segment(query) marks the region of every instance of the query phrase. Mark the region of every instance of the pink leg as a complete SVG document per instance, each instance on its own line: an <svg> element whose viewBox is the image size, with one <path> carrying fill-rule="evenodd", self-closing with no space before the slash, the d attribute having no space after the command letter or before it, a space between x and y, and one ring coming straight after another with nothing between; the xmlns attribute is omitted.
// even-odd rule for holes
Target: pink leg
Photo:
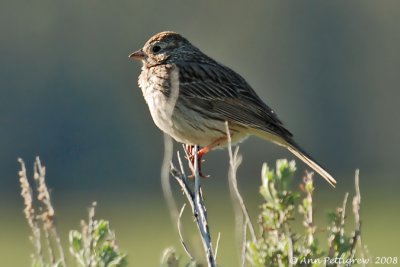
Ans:
<svg viewBox="0 0 400 267"><path fill-rule="evenodd" d="M225 137L222 137L217 139L209 145L205 147L200 149L197 154L198 166L199 171L199 175L204 178L208 178L210 176L208 175L206 176L202 174L201 169L201 164L203 161L202 159L204 155L208 153L210 151L215 147L219 145L222 141L226 141L227 137L223 136ZM194 166L194 154L193 156L194 151L193 150L194 146L192 145L185 145L189 156L192 163ZM193 174L189 177L194 177L194 174Z"/></svg>

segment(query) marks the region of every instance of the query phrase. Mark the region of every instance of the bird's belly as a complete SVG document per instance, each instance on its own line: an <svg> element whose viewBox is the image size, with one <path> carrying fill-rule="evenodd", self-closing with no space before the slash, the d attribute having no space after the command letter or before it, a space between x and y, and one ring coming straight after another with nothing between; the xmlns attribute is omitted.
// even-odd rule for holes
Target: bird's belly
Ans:
<svg viewBox="0 0 400 267"><path fill-rule="evenodd" d="M164 132L172 136L171 131L173 127L171 112L167 112L170 106L168 106L167 98L160 92L154 91L144 95L150 111L153 120L157 127L161 129Z"/></svg>
<svg viewBox="0 0 400 267"><path fill-rule="evenodd" d="M210 136L205 136L203 131L201 136L190 124L194 124L195 122L191 123L187 121L186 116L181 118L181 114L176 114L174 108L172 112L167 111L172 109L163 95L154 94L146 98L146 99L151 115L156 126L176 140L176 141L187 144L198 144L203 146L204 144L209 145Z"/></svg>
<svg viewBox="0 0 400 267"><path fill-rule="evenodd" d="M224 139L226 136L226 127L225 122L208 118L204 118L195 111L183 105L179 102L172 102L162 93L158 91L147 92L145 98L148 105L151 115L156 126L176 140L176 141L187 144L198 145L204 147L209 145L220 139ZM239 142L248 136L246 132L241 129L235 128L231 128L232 142L233 144ZM227 143L227 140L223 140L214 148L225 147Z"/></svg>

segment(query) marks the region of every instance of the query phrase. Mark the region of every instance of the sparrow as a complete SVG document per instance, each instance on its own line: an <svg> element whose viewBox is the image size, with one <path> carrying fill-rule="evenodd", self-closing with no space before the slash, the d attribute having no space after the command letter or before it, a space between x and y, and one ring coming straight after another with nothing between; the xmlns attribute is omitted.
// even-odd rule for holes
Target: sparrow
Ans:
<svg viewBox="0 0 400 267"><path fill-rule="evenodd" d="M129 55L131 59L142 61L142 67L138 82L154 122L160 129L178 142L186 144L189 149L196 144L202 148L198 151L198 159L200 163L203 155L216 148L225 148L228 144L228 138L226 128L227 121L232 144L240 142L249 136L254 135L286 148L314 170L333 186L337 183L334 178L304 150L294 141L292 133L287 130L274 111L265 103L261 99L243 77L230 68L219 63L201 51L180 34L170 31L165 31L152 36L141 49Z"/></svg>

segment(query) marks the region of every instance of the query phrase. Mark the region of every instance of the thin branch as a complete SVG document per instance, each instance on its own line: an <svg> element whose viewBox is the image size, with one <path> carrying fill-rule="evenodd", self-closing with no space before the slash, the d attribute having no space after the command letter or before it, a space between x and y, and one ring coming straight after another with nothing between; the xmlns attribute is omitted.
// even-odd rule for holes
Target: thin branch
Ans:
<svg viewBox="0 0 400 267"><path fill-rule="evenodd" d="M187 178L183 165L180 155L179 151L177 151L177 156L179 164L181 171L182 174L185 179ZM184 150L186 155L187 155L187 151L185 150ZM191 163L190 161L190 165L192 165Z"/></svg>
<svg viewBox="0 0 400 267"><path fill-rule="evenodd" d="M185 251L191 260L195 259L194 258L191 253L190 253L186 244L184 241L181 229L181 218L186 205L187 204L183 204L182 208L181 209L178 217L177 226L178 232L180 239L182 245Z"/></svg>
<svg viewBox="0 0 400 267"><path fill-rule="evenodd" d="M187 160L188 158L188 161L189 167L192 173L196 173L195 172L194 166L191 160L189 160L191 156L191 154L190 156L187 149L187 145L183 145L185 156ZM181 170L184 175L184 170L181 159L179 157L179 151L177 152L178 158L178 159L181 169ZM185 177L187 178L186 174Z"/></svg>
<svg viewBox="0 0 400 267"><path fill-rule="evenodd" d="M243 240L242 244L241 253L241 266L244 267L246 262L246 247L247 231L247 227L248 221L245 221L243 228L243 235L242 240Z"/></svg>
<svg viewBox="0 0 400 267"><path fill-rule="evenodd" d="M346 214L346 210L347 202L349 194L348 191L345 195L343 202L341 213L340 231L340 237L343 238L344 238L344 230Z"/></svg>
<svg viewBox="0 0 400 267"><path fill-rule="evenodd" d="M172 222L176 222L178 215L178 207L174 198L171 187L169 176L170 169L168 164L172 161L173 153L173 143L172 139L168 134L164 134L164 153L162 166L160 175L163 194L166 201L171 218ZM176 68L171 71L170 76L170 80L171 84L170 93L164 109L165 113L166 119L168 123L172 123L172 116L174 112L179 93L180 88L179 83L179 72L177 68Z"/></svg>
<svg viewBox="0 0 400 267"><path fill-rule="evenodd" d="M233 199L236 199L240 206L246 222L248 222L244 224L247 225L250 232L251 237L254 243L256 240L256 235L249 215L243 199L239 191L237 184L237 178L236 176L237 170L242 161L242 157L238 154L239 148L237 147L234 154L232 151L232 147L231 138L228 122L226 122L226 129L228 141L228 151L230 160L229 177L229 183L232 189L234 194L231 194Z"/></svg>
<svg viewBox="0 0 400 267"><path fill-rule="evenodd" d="M198 158L198 146L195 146L194 149L193 154L194 152L194 172L195 178L194 176L195 184L194 189L195 197L195 201L200 202L201 192L201 178L199 174L198 163L199 165ZM190 159L189 162L191 162Z"/></svg>
<svg viewBox="0 0 400 267"><path fill-rule="evenodd" d="M355 229L352 242L351 253L351 258L355 258L356 248L356 247L358 243L361 249L360 254L361 254L361 258L364 258L364 254L361 237L361 222L360 218L361 198L359 183L359 169L357 169L355 173L355 187L356 193L353 199L352 206L353 204L353 212L355 219Z"/></svg>
<svg viewBox="0 0 400 267"><path fill-rule="evenodd" d="M217 260L218 251L219 245L221 234L221 232L219 232L217 238L215 250L215 260Z"/></svg>
<svg viewBox="0 0 400 267"><path fill-rule="evenodd" d="M177 205L172 192L169 176L170 167L169 164L172 160L173 152L173 143L172 138L168 135L164 133L164 153L162 166L161 171L161 183L163 194L167 204L170 213L171 219L174 223L178 217L178 210Z"/></svg>
<svg viewBox="0 0 400 267"><path fill-rule="evenodd" d="M196 221L200 234L204 249L206 254L208 266L211 267L216 267L216 262L212 247L211 238L208 225L207 214L201 189L201 178L199 174L198 165L198 159L197 154L198 150L198 146L195 146L193 153L194 155L194 191L189 185L187 177L183 173L183 166L178 153L178 160L180 165L181 171L177 170L171 162L171 174L180 185L186 197L192 208L192 211Z"/></svg>

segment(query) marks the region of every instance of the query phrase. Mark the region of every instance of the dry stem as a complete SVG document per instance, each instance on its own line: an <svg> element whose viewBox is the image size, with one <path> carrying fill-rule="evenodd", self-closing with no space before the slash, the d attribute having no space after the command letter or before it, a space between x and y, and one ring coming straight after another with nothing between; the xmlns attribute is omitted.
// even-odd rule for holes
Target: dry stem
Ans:
<svg viewBox="0 0 400 267"><path fill-rule="evenodd" d="M212 246L211 237L208 224L207 213L204 202L201 189L201 178L199 174L197 153L198 151L198 146L195 146L194 151L194 166L190 166L193 170L194 176L194 189L190 186L187 177L184 173L184 168L178 152L178 159L180 166L180 171L176 169L171 162L171 174L179 184L187 199L190 205L198 227L205 252L206 253L207 261L209 267L216 267L216 262ZM190 159L188 164L191 164Z"/></svg>

